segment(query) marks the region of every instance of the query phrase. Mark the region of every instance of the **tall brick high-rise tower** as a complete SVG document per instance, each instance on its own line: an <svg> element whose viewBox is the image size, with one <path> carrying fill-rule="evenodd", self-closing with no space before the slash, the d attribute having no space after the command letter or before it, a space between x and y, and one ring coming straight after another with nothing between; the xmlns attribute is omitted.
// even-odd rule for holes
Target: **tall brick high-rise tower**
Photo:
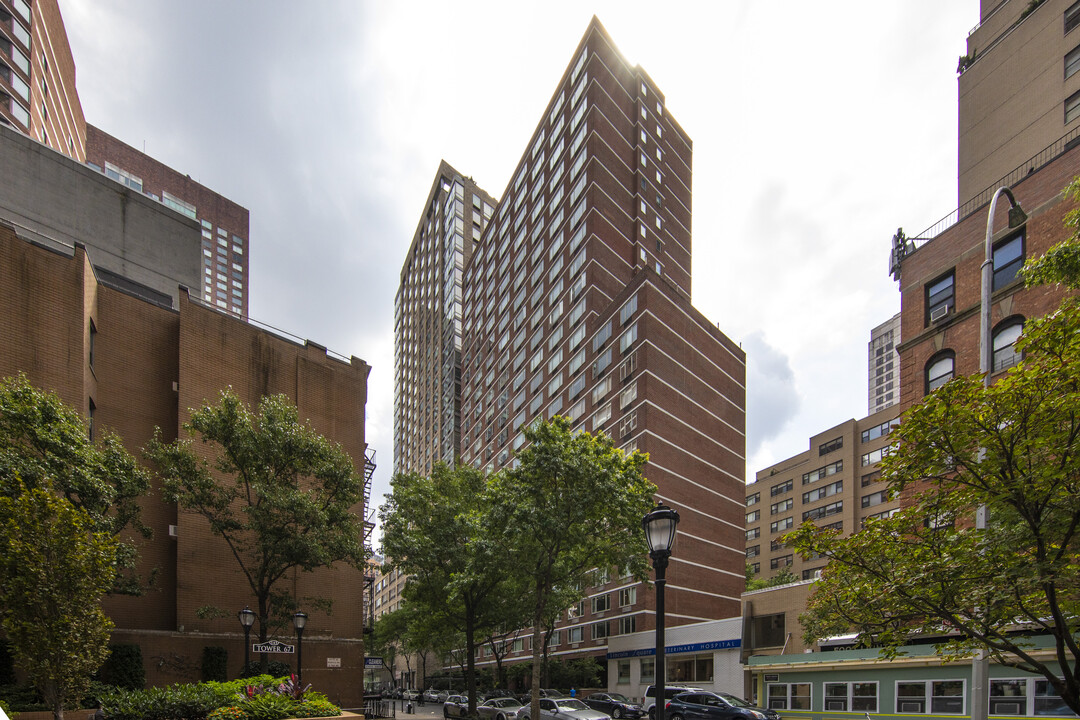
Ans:
<svg viewBox="0 0 1080 720"><path fill-rule="evenodd" d="M510 465L524 441L522 427L536 418L568 415L579 429L610 434L621 448L649 453L646 476L658 486L657 498L678 509L682 518L668 577L667 614L669 626L736 616L744 583L745 354L691 305L691 141L665 106L664 96L642 68L629 65L595 17L572 57L490 220L483 217L464 271L461 364L461 459L493 471ZM608 636L641 633L654 627L653 592L624 577L589 590L591 601L563 616L552 641L557 653L604 654ZM398 356L397 407L412 407L437 388L430 380L438 354L414 355L430 369L425 376ZM419 414L395 426L396 466L405 467L435 452L432 447L412 446L404 438L420 437L432 412L421 403ZM414 343L399 325L397 347ZM407 293L430 292L405 286L405 271L398 301ZM449 253L437 258L436 270L450 265ZM428 276L432 288L443 279L437 271ZM405 268L417 262L412 250ZM428 443L439 438L432 428Z"/></svg>

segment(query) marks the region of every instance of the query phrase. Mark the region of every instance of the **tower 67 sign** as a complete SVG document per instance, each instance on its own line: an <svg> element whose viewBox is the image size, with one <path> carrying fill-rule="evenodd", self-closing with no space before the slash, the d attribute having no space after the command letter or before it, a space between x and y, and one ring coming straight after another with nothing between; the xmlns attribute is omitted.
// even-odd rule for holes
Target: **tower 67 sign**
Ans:
<svg viewBox="0 0 1080 720"><path fill-rule="evenodd" d="M257 653L270 653L291 654L295 652L295 645L288 645L276 640L263 643L257 643L252 645L252 652Z"/></svg>

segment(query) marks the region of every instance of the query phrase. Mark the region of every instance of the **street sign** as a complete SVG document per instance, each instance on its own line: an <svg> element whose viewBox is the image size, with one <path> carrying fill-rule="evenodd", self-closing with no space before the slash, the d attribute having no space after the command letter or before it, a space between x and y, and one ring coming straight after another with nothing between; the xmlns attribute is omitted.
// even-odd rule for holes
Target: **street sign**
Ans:
<svg viewBox="0 0 1080 720"><path fill-rule="evenodd" d="M365 668L376 667L383 667L384 665L382 657L365 657Z"/></svg>
<svg viewBox="0 0 1080 720"><path fill-rule="evenodd" d="M293 654L295 651L295 646L285 644L276 640L265 643L257 643L252 645L252 652L257 653L266 653Z"/></svg>

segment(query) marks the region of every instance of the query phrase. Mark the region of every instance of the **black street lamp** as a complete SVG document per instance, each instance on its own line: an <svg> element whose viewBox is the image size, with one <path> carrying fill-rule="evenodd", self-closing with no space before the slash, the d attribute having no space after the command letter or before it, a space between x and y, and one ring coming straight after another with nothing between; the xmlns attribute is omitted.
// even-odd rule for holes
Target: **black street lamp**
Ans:
<svg viewBox="0 0 1080 720"><path fill-rule="evenodd" d="M656 619L655 720L664 720L666 698L665 693L666 676L665 659L665 615L664 594L666 582L665 574L680 515L674 510L658 502L657 507L643 518L642 522L649 548L649 552L656 575Z"/></svg>
<svg viewBox="0 0 1080 720"><path fill-rule="evenodd" d="M244 630L244 667L242 673L247 673L249 664L250 642L250 631L256 619L256 614L247 605L245 608L238 613L238 618Z"/></svg>
<svg viewBox="0 0 1080 720"><path fill-rule="evenodd" d="M299 611L294 614L293 619L294 626L296 630L298 642L297 647L297 683L300 688L303 688L302 677L302 636L308 617L306 613Z"/></svg>

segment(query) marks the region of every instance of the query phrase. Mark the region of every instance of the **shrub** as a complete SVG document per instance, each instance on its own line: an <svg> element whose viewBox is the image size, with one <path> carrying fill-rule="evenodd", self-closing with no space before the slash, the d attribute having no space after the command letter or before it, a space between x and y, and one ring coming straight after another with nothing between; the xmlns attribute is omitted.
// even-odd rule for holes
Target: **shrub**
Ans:
<svg viewBox="0 0 1080 720"><path fill-rule="evenodd" d="M266 692L255 696L244 703L243 708L247 716L253 720L280 720L292 716L298 704L289 697L272 692Z"/></svg>
<svg viewBox="0 0 1080 720"><path fill-rule="evenodd" d="M8 685L0 688L0 693L13 711L18 712L27 712L45 710L49 709L45 704L43 696L34 685Z"/></svg>
<svg viewBox="0 0 1080 720"><path fill-rule="evenodd" d="M219 646L207 646L203 648L201 669L203 681L212 681L223 682L227 680L227 670L228 654L226 648Z"/></svg>
<svg viewBox="0 0 1080 720"><path fill-rule="evenodd" d="M118 644L110 646L110 655L97 674L98 679L106 684L128 690L141 690L145 685L145 675L141 647L136 644Z"/></svg>
<svg viewBox="0 0 1080 720"><path fill-rule="evenodd" d="M324 697L318 698L305 699L294 711L294 717L302 718L337 716L341 714L340 708L332 703Z"/></svg>
<svg viewBox="0 0 1080 720"><path fill-rule="evenodd" d="M216 709L207 715L207 720L248 720L248 716L242 708L237 706L227 706Z"/></svg>
<svg viewBox="0 0 1080 720"><path fill-rule="evenodd" d="M291 666L287 663L276 660L269 660L267 672L274 677L278 678L290 675L292 672ZM251 660L241 669L240 678L252 678L264 674L260 660Z"/></svg>
<svg viewBox="0 0 1080 720"><path fill-rule="evenodd" d="M15 713L6 703L4 700L0 699L0 711L1 711L12 720L14 720Z"/></svg>

